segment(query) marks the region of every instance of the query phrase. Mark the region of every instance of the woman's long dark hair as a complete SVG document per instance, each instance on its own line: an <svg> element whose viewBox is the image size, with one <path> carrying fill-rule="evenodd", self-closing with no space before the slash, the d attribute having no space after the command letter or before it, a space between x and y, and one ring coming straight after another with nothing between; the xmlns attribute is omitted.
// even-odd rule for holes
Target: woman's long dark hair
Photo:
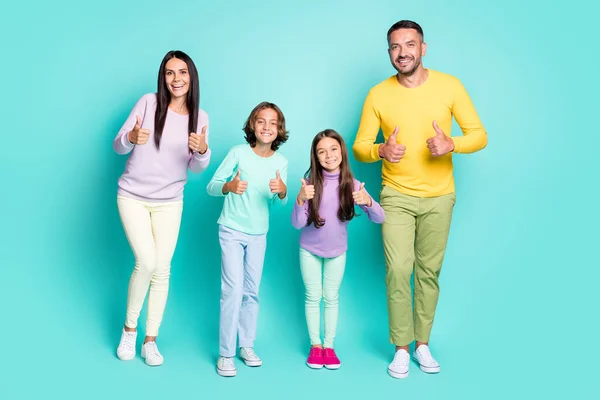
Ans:
<svg viewBox="0 0 600 400"><path fill-rule="evenodd" d="M166 119L168 109L171 99L171 95L167 87L165 76L167 62L174 58L184 61L187 65L190 80L187 95L186 103L189 114L188 133L196 132L198 124L198 114L200 98L199 93L199 81L197 69L192 59L184 52L177 50L175 51L169 51L164 57L161 63L158 74L157 95L157 107L155 115L155 125L154 139L157 149L160 148L160 143Z"/></svg>
<svg viewBox="0 0 600 400"><path fill-rule="evenodd" d="M315 191L313 199L309 201L309 212L307 226L313 224L317 228L322 227L326 221L321 218L319 214L320 203L322 198L324 180L323 173L323 169L318 159L317 152L317 145L322 139L327 137L335 140L339 143L342 159L340 167L338 194L340 203L337 215L341 222L349 221L356 215L354 205L355 207L353 196L354 186L353 175L348 160L348 153L347 148L343 139L335 130L327 129L318 133L313 140L311 147L310 167L305 174L305 179L314 186Z"/></svg>

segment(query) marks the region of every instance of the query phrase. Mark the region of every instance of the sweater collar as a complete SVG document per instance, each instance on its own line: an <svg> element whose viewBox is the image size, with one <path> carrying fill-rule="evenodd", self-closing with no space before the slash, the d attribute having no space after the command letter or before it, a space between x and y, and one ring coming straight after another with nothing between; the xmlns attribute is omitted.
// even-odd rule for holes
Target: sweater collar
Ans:
<svg viewBox="0 0 600 400"><path fill-rule="evenodd" d="M338 180L340 175L340 172L338 171L334 173L331 173L325 170L322 170L324 179L327 180Z"/></svg>

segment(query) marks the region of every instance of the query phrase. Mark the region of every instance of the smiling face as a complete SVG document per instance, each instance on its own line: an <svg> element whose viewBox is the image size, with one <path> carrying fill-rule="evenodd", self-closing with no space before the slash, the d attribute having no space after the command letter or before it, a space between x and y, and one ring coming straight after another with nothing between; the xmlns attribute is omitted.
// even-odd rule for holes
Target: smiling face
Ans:
<svg viewBox="0 0 600 400"><path fill-rule="evenodd" d="M316 152L317 158L320 164L323 169L330 173L335 173L339 171L342 160L342 154L341 147L340 143L336 140L329 137L325 137L319 141L316 147Z"/></svg>
<svg viewBox="0 0 600 400"><path fill-rule="evenodd" d="M421 59L426 53L426 45L422 40L421 36L416 29L411 29L404 28L393 31L390 35L389 40L389 46L388 53L392 64L399 74L405 76L411 76L420 68L422 68Z"/></svg>
<svg viewBox="0 0 600 400"><path fill-rule="evenodd" d="M172 99L180 98L186 96L190 88L190 77L187 64L179 58L172 58L166 63L165 70L165 82Z"/></svg>
<svg viewBox="0 0 600 400"><path fill-rule="evenodd" d="M261 110L260 110L256 116L253 127L257 141L257 143L264 145L271 144L277 138L278 132L278 113L274 110L270 108L266 108Z"/></svg>

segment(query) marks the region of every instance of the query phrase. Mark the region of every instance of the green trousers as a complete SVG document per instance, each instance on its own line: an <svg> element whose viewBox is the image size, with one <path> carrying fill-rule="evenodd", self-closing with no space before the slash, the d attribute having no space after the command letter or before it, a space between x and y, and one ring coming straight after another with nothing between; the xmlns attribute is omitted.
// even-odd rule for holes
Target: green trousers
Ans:
<svg viewBox="0 0 600 400"><path fill-rule="evenodd" d="M321 309L321 300L324 299L324 336L323 347L332 349L337 330L339 303L339 290L344 274L346 262L346 253L334 258L322 258L300 248L300 264L302 277L305 285L305 312L311 345L320 345Z"/></svg>
<svg viewBox="0 0 600 400"><path fill-rule="evenodd" d="M433 323L439 295L439 278L449 233L452 214L456 198L455 193L429 198L416 197L403 194L385 185L380 193L380 203L387 215L382 227L382 234L386 267L386 279L390 341L397 346L405 346L414 341L428 342ZM411 290L411 277L414 273L414 311Z"/></svg>

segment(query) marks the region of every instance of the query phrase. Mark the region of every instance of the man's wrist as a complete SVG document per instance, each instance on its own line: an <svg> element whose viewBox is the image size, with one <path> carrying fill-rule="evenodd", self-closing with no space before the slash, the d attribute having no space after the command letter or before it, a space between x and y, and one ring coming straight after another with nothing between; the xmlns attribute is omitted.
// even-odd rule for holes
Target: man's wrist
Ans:
<svg viewBox="0 0 600 400"><path fill-rule="evenodd" d="M383 143L379 145L378 150L378 155L381 160L382 158L383 160L384 156L385 143Z"/></svg>

